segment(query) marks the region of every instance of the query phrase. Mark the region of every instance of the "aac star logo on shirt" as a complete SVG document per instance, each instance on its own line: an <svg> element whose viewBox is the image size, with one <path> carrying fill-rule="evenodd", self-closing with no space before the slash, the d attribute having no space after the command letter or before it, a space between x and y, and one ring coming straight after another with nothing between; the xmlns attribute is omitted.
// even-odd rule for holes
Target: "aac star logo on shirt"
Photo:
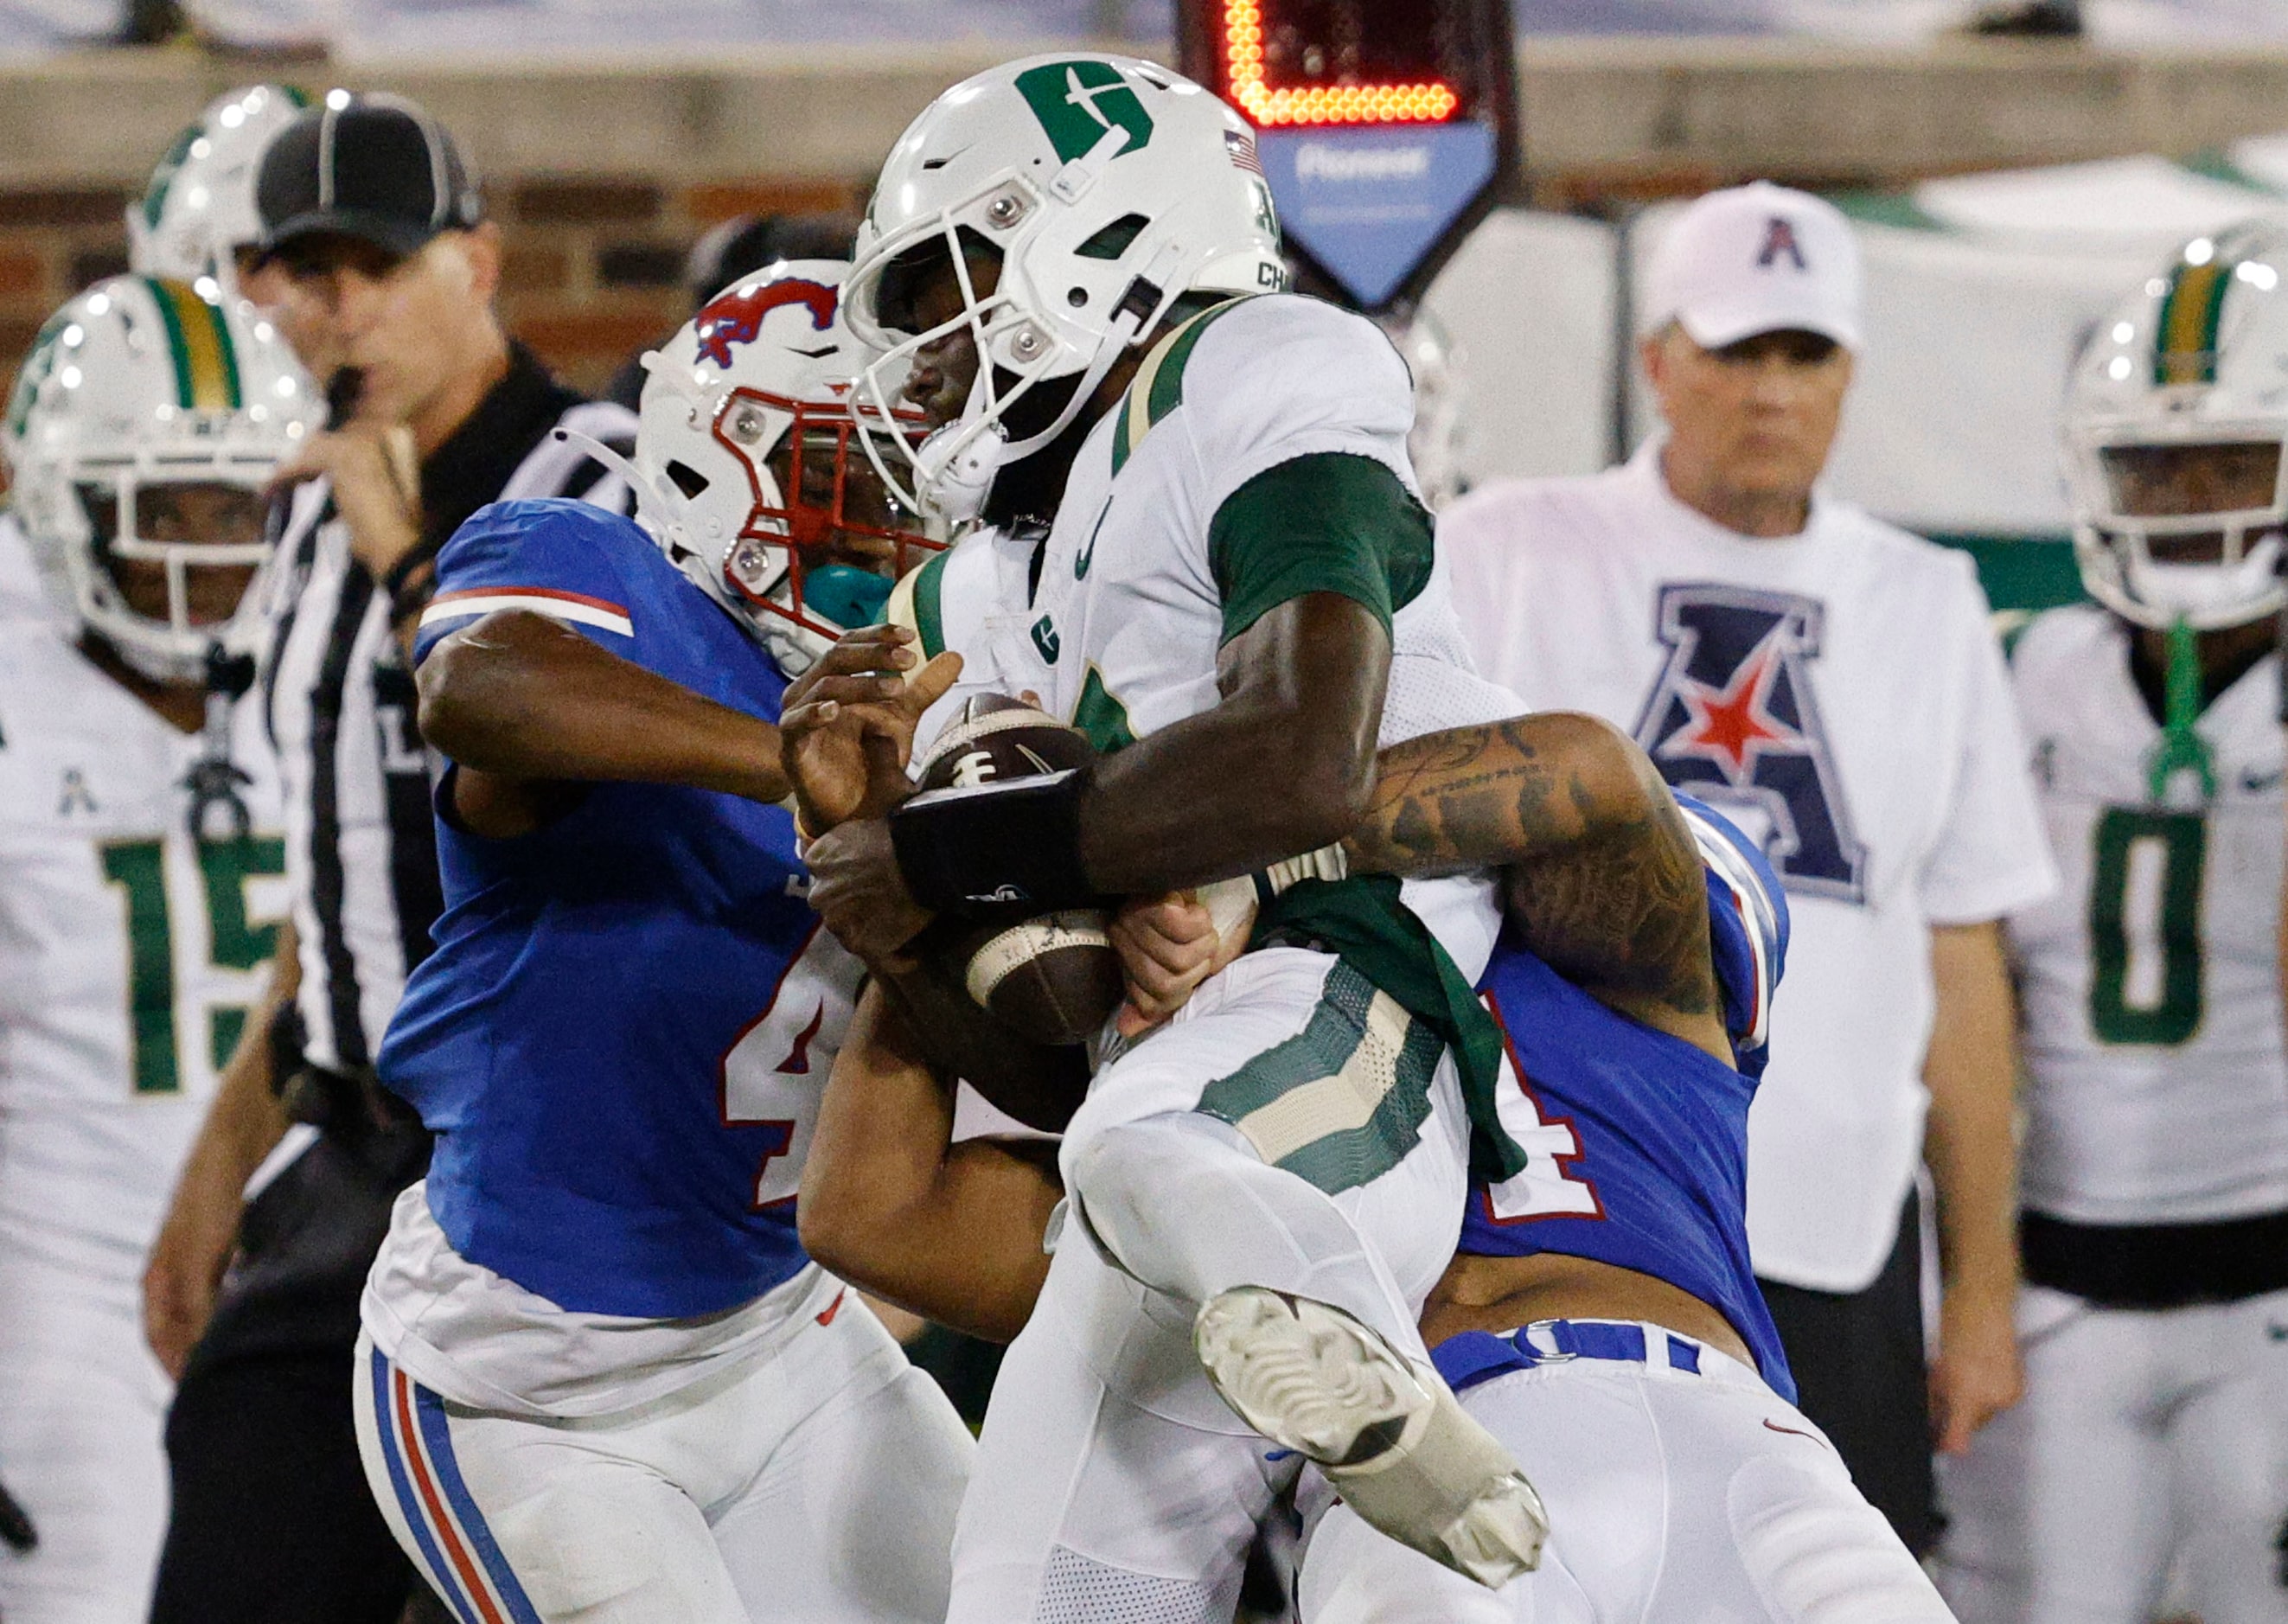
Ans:
<svg viewBox="0 0 2288 1624"><path fill-rule="evenodd" d="M1656 630L1669 653L1633 733L1670 784L1763 824L1765 852L1790 891L1862 902L1866 851L1856 838L1809 681L1809 661L1819 653L1823 605L1808 597L1711 584L1664 585L1657 599Z"/></svg>

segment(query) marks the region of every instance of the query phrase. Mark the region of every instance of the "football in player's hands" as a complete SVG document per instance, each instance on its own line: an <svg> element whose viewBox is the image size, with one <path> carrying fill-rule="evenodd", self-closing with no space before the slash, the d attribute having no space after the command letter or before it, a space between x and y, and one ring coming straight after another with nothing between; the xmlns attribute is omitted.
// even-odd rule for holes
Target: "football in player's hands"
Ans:
<svg viewBox="0 0 2288 1624"><path fill-rule="evenodd" d="M1032 912L1017 904L966 919L941 919L918 940L914 950L967 990L972 999L1025 1036L1049 1045L1073 1044L1094 1037L1123 999L1121 965L1109 935L1110 915L1100 908ZM921 763L919 785L925 791L1001 783L1087 766L1094 752L1084 735L1023 701L994 693L970 697Z"/></svg>

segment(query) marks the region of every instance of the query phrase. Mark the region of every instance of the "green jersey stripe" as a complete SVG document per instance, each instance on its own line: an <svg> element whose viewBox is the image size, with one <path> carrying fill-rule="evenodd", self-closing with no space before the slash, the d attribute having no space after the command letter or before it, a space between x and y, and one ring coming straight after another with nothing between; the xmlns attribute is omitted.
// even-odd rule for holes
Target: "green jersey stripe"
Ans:
<svg viewBox="0 0 2288 1624"><path fill-rule="evenodd" d="M1116 476L1143 436L1180 403L1183 369L1201 334L1212 321L1251 296L1242 295L1196 314L1161 339L1147 355L1118 409L1112 449L1112 470Z"/></svg>

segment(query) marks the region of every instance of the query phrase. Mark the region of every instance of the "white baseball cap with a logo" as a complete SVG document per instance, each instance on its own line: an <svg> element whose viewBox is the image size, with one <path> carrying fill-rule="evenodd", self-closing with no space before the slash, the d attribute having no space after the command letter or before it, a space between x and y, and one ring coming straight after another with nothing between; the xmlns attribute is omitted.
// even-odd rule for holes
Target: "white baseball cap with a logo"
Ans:
<svg viewBox="0 0 2288 1624"><path fill-rule="evenodd" d="M1862 273L1857 244L1847 219L1836 207L1810 194L1760 181L1704 195L1684 209L1656 243L1642 280L1638 328L1648 335L1674 322L1703 348L1718 349L1763 332L1797 329L1823 335L1849 350L1859 347Z"/></svg>

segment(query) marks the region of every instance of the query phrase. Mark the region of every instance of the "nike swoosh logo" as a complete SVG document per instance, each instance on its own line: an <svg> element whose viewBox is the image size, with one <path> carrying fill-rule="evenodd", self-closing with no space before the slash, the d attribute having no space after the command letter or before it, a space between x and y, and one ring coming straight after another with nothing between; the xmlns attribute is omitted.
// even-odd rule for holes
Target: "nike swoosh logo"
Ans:
<svg viewBox="0 0 2288 1624"><path fill-rule="evenodd" d="M1076 580L1085 578L1092 563L1093 553L1105 520L1108 516L1109 504L1108 499L1090 534L1084 546L1076 557L1074 572Z"/></svg>
<svg viewBox="0 0 2288 1624"><path fill-rule="evenodd" d="M2276 1342L2288 1342L2288 1325L2268 1323L2267 1331L2268 1338Z"/></svg>
<svg viewBox="0 0 2288 1624"><path fill-rule="evenodd" d="M1765 1428L1775 1432L1804 1437L1824 1447L1831 1447L1815 1435L1800 1429L1780 1425L1767 1418L1762 1423Z"/></svg>
<svg viewBox="0 0 2288 1624"><path fill-rule="evenodd" d="M2267 774L2260 774L2252 769L2244 769L2241 780L2243 788L2250 792L2261 792L2279 785L2288 775L2288 769L2276 769Z"/></svg>

